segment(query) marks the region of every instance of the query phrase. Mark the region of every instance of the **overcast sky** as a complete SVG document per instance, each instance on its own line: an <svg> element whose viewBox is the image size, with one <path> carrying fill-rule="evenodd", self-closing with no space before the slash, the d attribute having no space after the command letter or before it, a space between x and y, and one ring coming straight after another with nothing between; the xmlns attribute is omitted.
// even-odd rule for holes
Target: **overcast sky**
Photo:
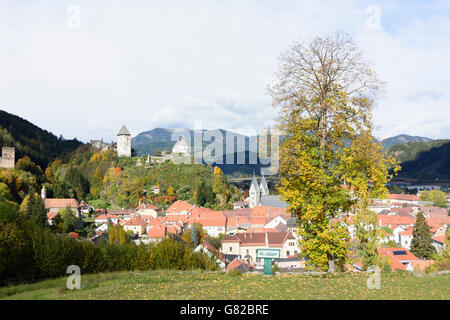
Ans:
<svg viewBox="0 0 450 320"><path fill-rule="evenodd" d="M280 53L295 41L338 32L346 32L353 36L370 60L381 78L388 83L386 98L379 101L375 111L376 137L383 138L403 133L438 138L450 138L450 1L353 1L349 0L331 1L196 0L170 1L14 1L0 0L0 109L18 115L55 134L84 141L103 138L109 141L114 139L122 124L126 124L133 135L157 127L173 128L194 127L194 121L201 121L205 128L256 129L271 125L277 116L266 93L266 87L276 70ZM380 23L377 29L377 12L380 12Z"/></svg>

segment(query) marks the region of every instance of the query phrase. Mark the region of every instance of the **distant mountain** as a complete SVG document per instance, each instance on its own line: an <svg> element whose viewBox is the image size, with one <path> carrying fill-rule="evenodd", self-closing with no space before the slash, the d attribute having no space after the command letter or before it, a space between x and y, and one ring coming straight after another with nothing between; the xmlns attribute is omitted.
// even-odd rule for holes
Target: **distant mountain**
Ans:
<svg viewBox="0 0 450 320"><path fill-rule="evenodd" d="M14 146L16 150L16 161L21 158L27 155L36 163L45 169L49 162L65 153L72 151L82 144L79 140L65 140L62 136L58 137L47 131L38 127L30 122L15 115L0 110L0 146Z"/></svg>
<svg viewBox="0 0 450 320"><path fill-rule="evenodd" d="M251 141L255 141L256 137L250 137L221 129L215 130L202 130L203 135L213 135L219 131L223 138L223 155L221 163L214 163L211 165L220 167L225 174L232 177L250 176L254 172L259 174L260 168L266 166L261 164L261 162L258 158L256 164L250 164L250 159L256 159L255 153L249 152L249 146ZM155 150L159 149L160 151L167 150L171 150L176 141L172 141L172 137L175 132L174 139L176 140L181 131L177 131L176 133L174 129L155 128L155 129L138 134L132 141L132 146L136 153L140 156L148 154L154 154ZM245 141L245 147L240 150L227 151L226 142L226 137L233 137L234 141ZM192 147L194 143L194 136L201 132L185 129L183 134L188 144ZM213 142L203 141L202 146L203 149ZM227 164L226 160L232 156L234 164ZM237 164L238 159L245 159L244 164Z"/></svg>
<svg viewBox="0 0 450 320"><path fill-rule="evenodd" d="M391 146L399 144L406 144L410 142L430 142L434 140L426 137L415 136L411 136L403 134L396 136L392 137L382 140L381 143L385 150L389 149Z"/></svg>
<svg viewBox="0 0 450 320"><path fill-rule="evenodd" d="M136 137L132 138L132 146L136 151L139 156L149 154L153 155L155 150L168 150L170 151L176 142L177 138L181 135L185 136L187 142L191 144L191 147L194 143L194 137L197 133L189 129L180 129L176 131L173 129L155 128L155 129L138 134ZM238 139L242 139L248 145L249 138L243 135L221 129L215 130L202 130L203 135L208 134L212 135L217 131L219 131L224 139L228 136L238 137ZM203 147L207 146L209 142L203 140ZM226 152L225 141L224 142L224 152ZM245 150L249 150L247 146Z"/></svg>

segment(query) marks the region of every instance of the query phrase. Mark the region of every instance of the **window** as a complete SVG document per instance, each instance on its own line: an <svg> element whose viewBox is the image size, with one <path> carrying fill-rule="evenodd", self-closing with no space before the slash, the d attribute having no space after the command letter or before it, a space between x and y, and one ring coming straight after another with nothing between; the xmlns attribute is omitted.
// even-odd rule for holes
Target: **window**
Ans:
<svg viewBox="0 0 450 320"><path fill-rule="evenodd" d="M249 249L246 249L246 253L248 256L249 253Z"/></svg>
<svg viewBox="0 0 450 320"><path fill-rule="evenodd" d="M230 253L232 251L232 247L230 245L230 251L229 249Z"/></svg>
<svg viewBox="0 0 450 320"><path fill-rule="evenodd" d="M288 250L286 253L287 257L288 256L290 255L290 251Z"/></svg>

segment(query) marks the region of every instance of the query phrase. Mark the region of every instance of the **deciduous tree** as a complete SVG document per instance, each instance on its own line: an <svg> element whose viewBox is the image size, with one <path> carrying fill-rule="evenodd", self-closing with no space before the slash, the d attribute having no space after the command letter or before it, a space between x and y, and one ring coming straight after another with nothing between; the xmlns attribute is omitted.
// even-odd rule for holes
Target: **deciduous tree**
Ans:
<svg viewBox="0 0 450 320"><path fill-rule="evenodd" d="M273 83L269 87L274 106L280 110L279 129L283 137L280 144L280 194L289 204L289 210L297 215L299 219L300 246L303 254L311 258L311 268L318 268L331 271L335 271L335 264L344 265L347 256L348 232L339 224L333 224L332 219L350 210L357 198L366 199L373 196L386 197L388 192L385 186L392 176L387 170L394 166L398 170L394 159L383 154L380 145L372 139L372 107L383 85L362 55L351 38L345 35L337 35L314 39L308 43L296 43L281 56L280 68Z"/></svg>

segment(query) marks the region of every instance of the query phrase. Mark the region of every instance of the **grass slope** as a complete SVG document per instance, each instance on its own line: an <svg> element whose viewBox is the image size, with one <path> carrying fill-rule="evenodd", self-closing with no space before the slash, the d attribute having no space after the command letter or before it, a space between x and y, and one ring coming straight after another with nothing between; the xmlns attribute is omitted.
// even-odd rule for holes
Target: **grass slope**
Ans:
<svg viewBox="0 0 450 320"><path fill-rule="evenodd" d="M304 299L390 299L394 300L403 299L450 299L450 275L430 276L418 277L408 273L390 273L381 275L381 290L370 290L365 286L369 274L353 273L327 275L278 274L274 276L265 276L261 274L247 274L239 276L222 273L211 273L196 271L187 272L171 271L147 271L145 272L124 272L81 276L81 290L67 290L65 286L66 278L49 280L29 285L22 285L0 288L0 299L152 299L166 299L171 300L186 299L201 300L205 299L232 300L269 299L267 300Z"/></svg>

